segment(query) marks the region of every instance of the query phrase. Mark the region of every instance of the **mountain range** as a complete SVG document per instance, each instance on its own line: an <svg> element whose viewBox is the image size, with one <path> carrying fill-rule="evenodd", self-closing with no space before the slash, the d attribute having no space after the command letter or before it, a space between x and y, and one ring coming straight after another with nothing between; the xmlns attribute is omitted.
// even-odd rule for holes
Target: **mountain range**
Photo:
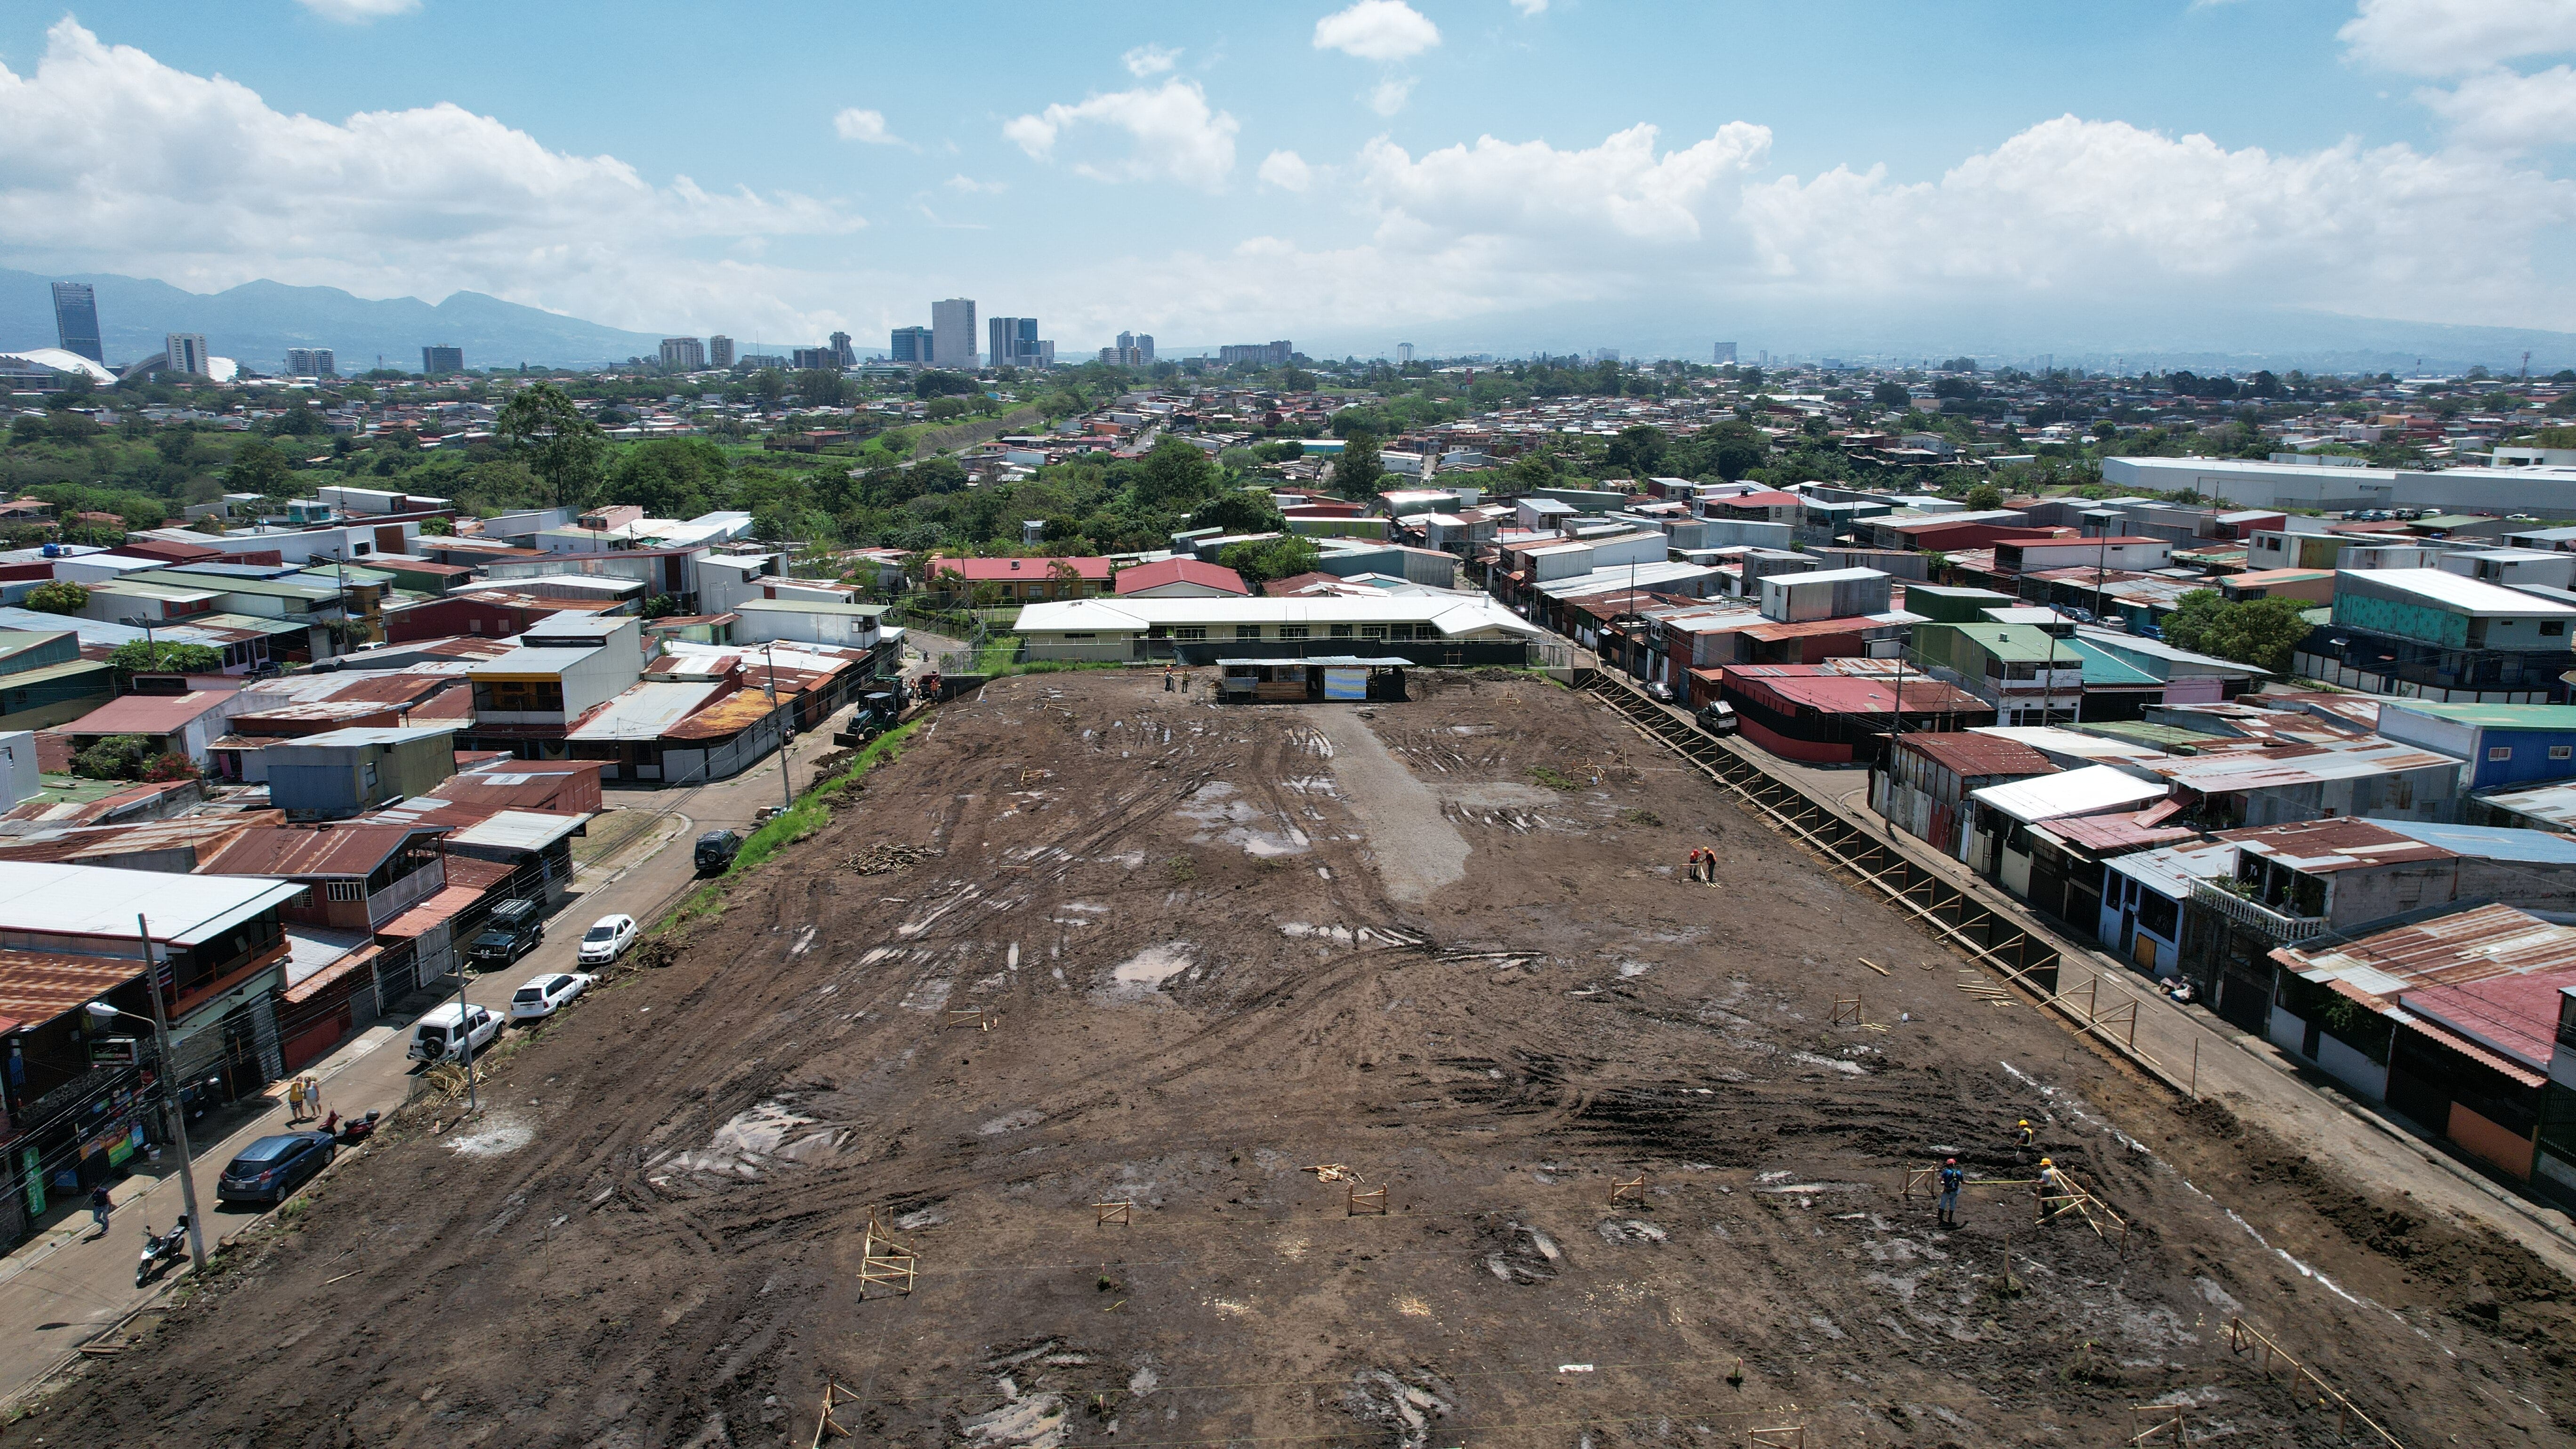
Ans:
<svg viewBox="0 0 2576 1449"><path fill-rule="evenodd" d="M584 366L657 355L659 335L620 330L462 290L433 305L412 297L369 301L335 288L253 281L212 295L193 293L160 281L109 274L54 276L0 268L0 351L58 345L49 283L58 279L93 285L108 365L123 366L161 352L169 332L203 333L210 351L261 372L281 371L288 347L331 347L343 376L383 365L418 371L424 345L457 345L469 367Z"/></svg>

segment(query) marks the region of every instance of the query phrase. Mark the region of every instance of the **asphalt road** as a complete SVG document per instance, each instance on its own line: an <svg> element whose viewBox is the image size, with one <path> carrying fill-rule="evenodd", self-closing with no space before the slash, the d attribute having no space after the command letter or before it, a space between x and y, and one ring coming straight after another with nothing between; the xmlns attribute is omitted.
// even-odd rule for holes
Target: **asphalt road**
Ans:
<svg viewBox="0 0 2576 1449"><path fill-rule="evenodd" d="M137 1291L132 1279L146 1225L164 1229L183 1211L174 1153L165 1150L163 1163L134 1173L113 1187L116 1205L108 1234L98 1238L84 1209L0 1260L0 1403L11 1399L75 1355L78 1346L146 1303L179 1274L166 1271L154 1286ZM594 824L600 832L636 832L604 857L577 870L574 892L547 924L546 941L509 969L468 979L467 1000L501 1011L518 984L532 976L576 969L577 940L592 921L612 913L627 913L648 924L693 881L692 845L697 834L720 826L748 830L758 809L783 803L776 757L731 780L682 790L608 789L603 802L620 810ZM390 1113L412 1097L418 1067L405 1056L413 1014L384 1017L309 1069L321 1080L321 1109L356 1118L372 1108ZM195 1139L198 1194L206 1215L209 1248L254 1224L255 1212L216 1208L212 1188L224 1165L257 1138L288 1128L282 1094L261 1107L255 1100L197 1124L219 1132ZM833 750L826 737L807 735L791 753L796 789L812 785L814 761ZM625 811L658 817L637 831ZM424 1009L432 999L416 996L409 1005Z"/></svg>

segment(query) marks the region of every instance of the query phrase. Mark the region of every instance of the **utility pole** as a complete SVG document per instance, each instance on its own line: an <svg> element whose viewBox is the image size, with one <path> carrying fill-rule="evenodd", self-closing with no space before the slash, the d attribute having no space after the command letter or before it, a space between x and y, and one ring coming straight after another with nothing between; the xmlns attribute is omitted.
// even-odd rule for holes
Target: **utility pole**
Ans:
<svg viewBox="0 0 2576 1449"><path fill-rule="evenodd" d="M147 990L151 1001L165 1105L178 1151L184 1205L187 1213L192 1264L202 1274L207 1267L202 1218L194 1186L192 1154L185 1127L185 1113L177 1095L177 1082L161 987L162 971L155 958L146 916L137 913L138 934L142 942Z"/></svg>
<svg viewBox="0 0 2576 1449"><path fill-rule="evenodd" d="M793 735L792 720L781 721L781 738L780 747L783 809L792 809L794 804L790 751ZM763 641L768 696L775 716L777 710L778 698L775 682L773 641Z"/></svg>
<svg viewBox="0 0 2576 1449"><path fill-rule="evenodd" d="M476 1088L474 1072L472 1034L468 1017L469 1007L466 997L467 972L461 956L455 966L458 982L457 992L459 1047L468 1088L470 1114L479 1116L479 1093Z"/></svg>

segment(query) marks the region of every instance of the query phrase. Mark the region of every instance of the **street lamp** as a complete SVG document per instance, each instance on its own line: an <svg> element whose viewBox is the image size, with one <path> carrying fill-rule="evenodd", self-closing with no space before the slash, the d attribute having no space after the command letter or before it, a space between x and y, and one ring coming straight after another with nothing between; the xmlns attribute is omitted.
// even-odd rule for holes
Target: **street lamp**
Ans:
<svg viewBox="0 0 2576 1449"><path fill-rule="evenodd" d="M83 1009L91 1020L105 1022L124 1015L151 1022L155 1031L164 1104L177 1148L192 1263L201 1274L207 1267L202 1218L194 1185L192 1154L186 1132L184 1108L178 1100L174 1062L160 989L160 971L145 918L138 913L138 931L143 941L146 984L154 1012L149 1018L121 1010L104 1001L91 1001Z"/></svg>

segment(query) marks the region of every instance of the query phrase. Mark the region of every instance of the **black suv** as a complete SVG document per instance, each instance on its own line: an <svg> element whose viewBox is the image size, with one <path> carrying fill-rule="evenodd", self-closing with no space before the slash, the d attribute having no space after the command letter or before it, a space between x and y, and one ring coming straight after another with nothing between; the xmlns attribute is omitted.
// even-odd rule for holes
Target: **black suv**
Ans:
<svg viewBox="0 0 2576 1449"><path fill-rule="evenodd" d="M465 954L477 969L490 970L509 966L544 940L541 905L534 900L512 899L494 908L484 927L467 946Z"/></svg>
<svg viewBox="0 0 2576 1449"><path fill-rule="evenodd" d="M742 838L737 832L727 829L708 831L696 839L694 850L694 861L697 872L702 875L719 873L730 866L741 849Z"/></svg>

